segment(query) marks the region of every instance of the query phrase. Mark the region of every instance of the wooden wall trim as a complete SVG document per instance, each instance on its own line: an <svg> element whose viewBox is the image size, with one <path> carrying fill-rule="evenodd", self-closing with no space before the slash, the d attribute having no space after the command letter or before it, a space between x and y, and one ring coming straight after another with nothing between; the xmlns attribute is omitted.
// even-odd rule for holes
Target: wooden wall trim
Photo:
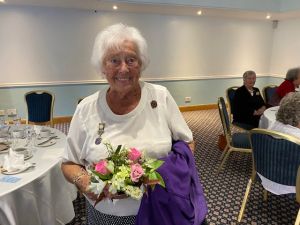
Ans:
<svg viewBox="0 0 300 225"><path fill-rule="evenodd" d="M204 105L197 105L183 106L179 106L180 111L182 112L193 111L202 110L217 109L217 104L208 104Z"/></svg>
<svg viewBox="0 0 300 225"><path fill-rule="evenodd" d="M72 116L64 116L62 117L55 117L53 118L53 122L54 124L65 123L70 123L72 118Z"/></svg>
<svg viewBox="0 0 300 225"><path fill-rule="evenodd" d="M208 104L204 105L197 105L183 106L179 106L180 111L182 112L193 111L202 110L217 109L217 104ZM60 117L54 117L53 119L53 123L55 124L66 123L70 123L72 119L72 116L62 116ZM26 120L24 119L22 119L21 123L24 124L26 123Z"/></svg>

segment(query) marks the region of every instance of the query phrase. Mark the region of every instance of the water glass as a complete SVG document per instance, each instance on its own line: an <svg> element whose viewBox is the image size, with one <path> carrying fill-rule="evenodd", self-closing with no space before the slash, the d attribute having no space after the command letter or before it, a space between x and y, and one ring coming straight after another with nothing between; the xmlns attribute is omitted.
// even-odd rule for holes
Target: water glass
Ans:
<svg viewBox="0 0 300 225"><path fill-rule="evenodd" d="M33 146L33 142L35 135L35 131L33 127L33 126L28 125L27 127L26 125L25 132L25 136L26 140L25 147L28 147L28 149L32 149L34 145Z"/></svg>

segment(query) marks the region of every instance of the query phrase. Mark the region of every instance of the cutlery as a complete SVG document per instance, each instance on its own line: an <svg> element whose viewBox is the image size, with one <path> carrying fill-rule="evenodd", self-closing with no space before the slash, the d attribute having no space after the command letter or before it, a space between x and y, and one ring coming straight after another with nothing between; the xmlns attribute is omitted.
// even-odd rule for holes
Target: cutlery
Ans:
<svg viewBox="0 0 300 225"><path fill-rule="evenodd" d="M57 136L53 136L48 139L42 142L37 144L38 145L42 145L47 143L53 139L59 138Z"/></svg>

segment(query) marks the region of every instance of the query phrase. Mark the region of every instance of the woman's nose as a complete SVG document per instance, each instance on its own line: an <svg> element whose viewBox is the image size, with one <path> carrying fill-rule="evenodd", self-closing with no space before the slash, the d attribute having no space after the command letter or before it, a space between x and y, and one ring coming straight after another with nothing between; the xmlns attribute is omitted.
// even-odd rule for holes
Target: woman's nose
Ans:
<svg viewBox="0 0 300 225"><path fill-rule="evenodd" d="M122 60L119 70L123 72L128 72L129 71L128 66L125 61Z"/></svg>

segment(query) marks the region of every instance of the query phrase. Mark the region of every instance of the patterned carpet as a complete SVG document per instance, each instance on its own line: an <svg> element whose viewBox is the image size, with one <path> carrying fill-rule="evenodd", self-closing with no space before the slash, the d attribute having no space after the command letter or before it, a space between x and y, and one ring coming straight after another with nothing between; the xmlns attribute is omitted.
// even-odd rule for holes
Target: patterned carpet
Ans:
<svg viewBox="0 0 300 225"><path fill-rule="evenodd" d="M234 153L229 157L222 172L217 175L216 171L220 163L219 158L222 152L217 147L218 134L222 134L222 129L221 124L217 110L201 110L203 111L184 112L183 115L193 132L196 143L196 148L195 157L197 166L206 197L209 210L207 217L208 224L213 225L237 224L237 217L251 171L251 158L250 154ZM290 225L294 224L299 206L291 196L276 196L269 193L267 202L263 202L263 189L257 181L250 191L250 197L247 204L243 220L240 224L263 225ZM85 206L83 198L77 198L74 202L76 216L70 225L81 225L85 224ZM60 124L57 128L67 132L68 124Z"/></svg>

